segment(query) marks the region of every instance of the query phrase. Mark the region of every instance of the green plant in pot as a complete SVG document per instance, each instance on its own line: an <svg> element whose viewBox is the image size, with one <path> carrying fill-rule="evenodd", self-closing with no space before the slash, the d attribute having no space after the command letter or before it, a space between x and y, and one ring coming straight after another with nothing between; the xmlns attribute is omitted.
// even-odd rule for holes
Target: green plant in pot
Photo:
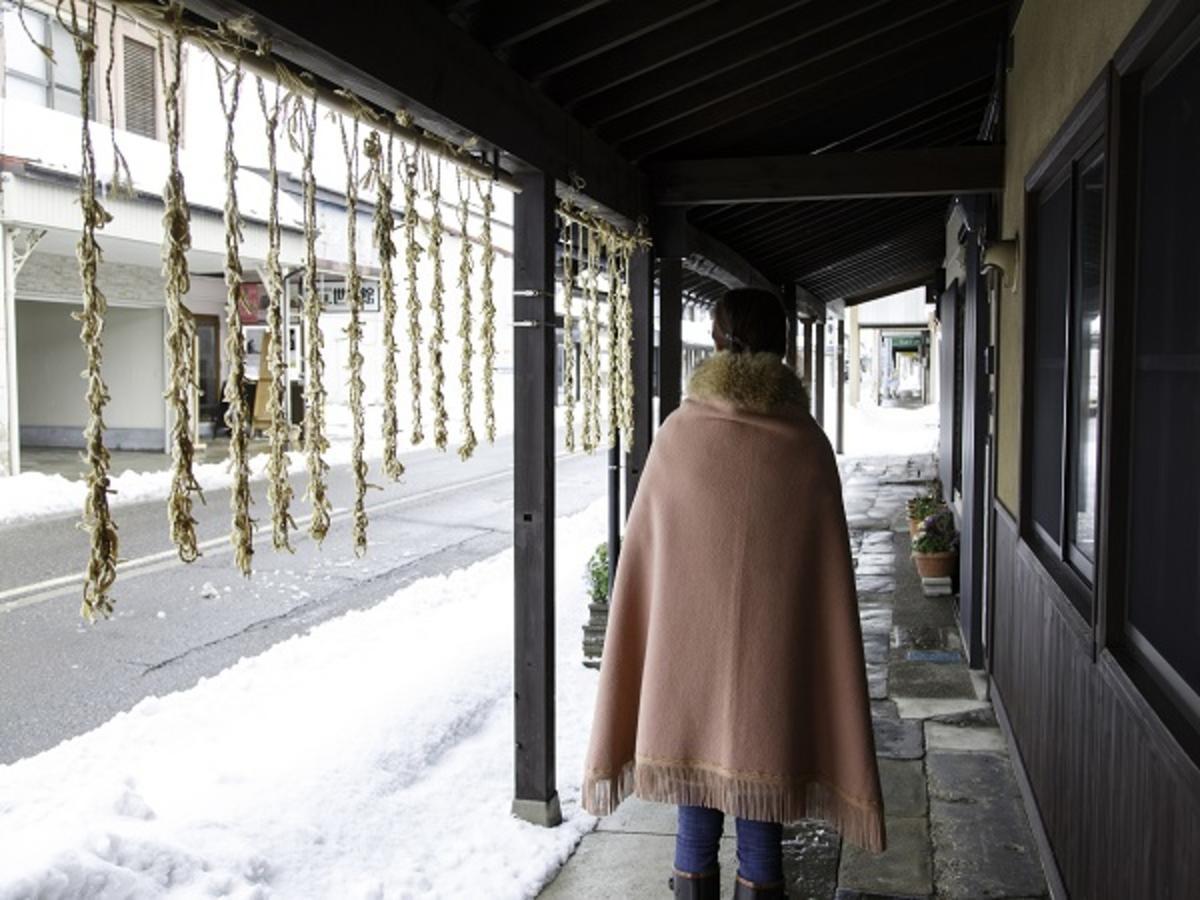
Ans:
<svg viewBox="0 0 1200 900"><path fill-rule="evenodd" d="M583 627L583 645L584 665L593 668L599 668L608 620L609 575L608 548L606 543L602 543L596 549L587 562L584 580L587 588L590 615L588 621Z"/></svg>
<svg viewBox="0 0 1200 900"><path fill-rule="evenodd" d="M907 511L910 535L915 537L923 521L940 509L945 508L945 504L941 497L940 488L937 482L934 482L927 493L911 498L907 501Z"/></svg>
<svg viewBox="0 0 1200 900"><path fill-rule="evenodd" d="M944 505L923 519L912 544L914 561L922 578L951 577L957 563L958 543L959 539L951 510Z"/></svg>

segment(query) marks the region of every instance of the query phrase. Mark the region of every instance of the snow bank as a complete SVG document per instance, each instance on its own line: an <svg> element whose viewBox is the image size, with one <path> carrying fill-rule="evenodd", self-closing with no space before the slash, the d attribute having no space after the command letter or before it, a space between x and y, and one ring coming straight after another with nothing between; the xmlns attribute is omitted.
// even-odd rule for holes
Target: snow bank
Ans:
<svg viewBox="0 0 1200 900"><path fill-rule="evenodd" d="M62 475L36 472L24 472L16 476L0 478L0 525L22 520L82 512L87 484L81 479L69 479ZM165 454L162 458L163 469L156 471L126 470L110 479L114 494L110 496L110 505L117 506L162 499L168 497L171 482L170 459ZM195 474L204 491L222 490L231 486L233 478L227 461L195 465ZM350 443L332 444L325 458L330 465L344 465L350 462ZM250 459L251 479L258 480L266 478L268 458L267 454L257 454ZM296 473L306 470L305 456L299 452L289 453L289 472ZM370 459L382 457L381 446L367 445L366 454Z"/></svg>
<svg viewBox="0 0 1200 900"><path fill-rule="evenodd" d="M385 898L533 898L596 820L578 808L580 776L597 675L580 664L581 627L587 615L582 576L585 559L604 534L605 504L599 500L584 512L561 521L558 546L558 766L564 825L546 830L510 816L512 786L512 551L505 552L452 574L416 582L372 609L346 614L201 682L191 690L144 701L95 730L0 771L0 900L35 898Z"/></svg>

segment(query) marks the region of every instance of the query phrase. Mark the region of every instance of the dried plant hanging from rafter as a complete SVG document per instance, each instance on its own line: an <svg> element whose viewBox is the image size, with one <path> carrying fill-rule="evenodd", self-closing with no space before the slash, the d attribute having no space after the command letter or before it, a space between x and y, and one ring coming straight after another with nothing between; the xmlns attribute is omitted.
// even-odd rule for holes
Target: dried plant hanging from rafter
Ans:
<svg viewBox="0 0 1200 900"><path fill-rule="evenodd" d="M113 170L110 190L115 196L134 197L134 187L128 163L117 142L113 78L116 55L116 26L118 18L116 5L110 10L108 36L108 57L105 73L105 91L107 99L107 111L109 119L110 141L113 160Z"/></svg>
<svg viewBox="0 0 1200 900"><path fill-rule="evenodd" d="M260 363L260 378L262 365L269 364L270 391L269 395L270 429L268 465L268 497L272 512L272 536L274 548L291 550L289 529L297 527L290 513L292 490L288 473L289 462L287 452L290 434L287 412L288 393L287 336L284 331L284 305L286 301L280 259L281 234L278 209L279 191L277 152L279 122L286 105L281 85L276 81L273 100L269 104L264 80L257 76L257 92L266 130L269 192L267 231L266 277L268 298L267 333L270 355Z"/></svg>
<svg viewBox="0 0 1200 900"><path fill-rule="evenodd" d="M494 211L493 180L488 178L486 190L479 188L479 179L474 179L481 196L483 219L481 230L482 252L481 256L482 268L481 288L482 308L480 335L482 343L485 429L489 444L494 443L496 434L494 369L496 352L494 287L493 272L495 260L495 250L492 231L492 218Z"/></svg>
<svg viewBox="0 0 1200 900"><path fill-rule="evenodd" d="M169 383L166 396L173 419L171 429L173 467L168 509L171 538L182 561L191 562L200 556L196 533L196 521L192 513L192 493L203 496L194 473L194 446L192 438L192 396L197 387L194 354L195 330L191 315L184 306L183 299L190 289L190 277L186 255L190 247L190 213L179 163L180 125L180 90L182 74L182 51L181 6L171 8L172 29L171 72L163 72L169 172L164 191L164 239L163 252L166 306L169 324L166 339L168 354ZM165 70L166 62L160 38L159 57Z"/></svg>
<svg viewBox="0 0 1200 900"><path fill-rule="evenodd" d="M81 324L81 340L88 360L83 376L87 383L85 396L89 412L84 434L87 471L83 524L90 537L90 554L84 581L82 614L89 621L112 615L113 601L109 592L115 580L118 557L118 536L108 503L110 456L104 442L104 409L110 397L102 375L104 319L107 307L106 299L98 284L98 270L102 255L95 236L112 218L97 199L96 163L91 135L88 109L95 52L97 5L94 0L86 4L86 26L79 21L78 3L71 6L71 32L81 75L81 146L80 201L82 224L77 253L82 289L82 311L73 315Z"/></svg>
<svg viewBox="0 0 1200 900"><path fill-rule="evenodd" d="M238 162L235 152L235 120L239 104L243 76L240 57L236 58L232 69L228 69L214 56L219 97L226 125L224 164L226 195L224 209L225 244L224 276L227 289L226 306L226 351L230 360L230 367L224 390L227 409L225 420L230 430L229 464L233 479L230 500L232 518L230 539L233 546L236 564L243 575L250 576L252 566L254 523L250 515L251 498L248 444L251 414L245 395L245 347L240 308L243 290L243 272L240 256L242 224L236 189Z"/></svg>
<svg viewBox="0 0 1200 900"><path fill-rule="evenodd" d="M303 313L307 335L306 356L304 443L309 481L305 496L312 506L309 528L310 535L319 543L326 537L331 521L332 504L328 496L327 474L329 467L323 455L329 448L325 424L326 390L324 384L324 338L320 323L321 306L318 285L316 238L318 227L316 205L317 187L313 167L318 116L316 94L307 108L302 94L294 97L290 133L293 147L300 153L302 161L303 217L305 241L305 253L303 271Z"/></svg>
<svg viewBox="0 0 1200 900"><path fill-rule="evenodd" d="M598 232L584 229L584 249L586 261L586 272L584 280L583 384L583 422L582 447L587 452L592 452L599 445L599 396L601 388L599 324L599 277L601 240Z"/></svg>
<svg viewBox="0 0 1200 900"><path fill-rule="evenodd" d="M384 361L383 408L383 468L386 476L397 481L405 471L398 457L398 415L397 410L398 378L397 356L399 352L395 332L397 306L393 270L396 247L392 236L395 226L393 211L393 138L389 132L385 149L378 130L372 130L365 143L364 149L369 161L367 184L374 187L377 195L373 225L374 244L379 258L383 316Z"/></svg>
<svg viewBox="0 0 1200 900"><path fill-rule="evenodd" d="M568 219L560 217L560 241L562 249L563 329L563 342L564 360L563 381L565 416L565 445L568 452L576 449L575 431L575 409L576 377L575 368L576 350L574 336L573 298L575 281L574 238L575 224Z"/></svg>
<svg viewBox="0 0 1200 900"><path fill-rule="evenodd" d="M631 299L629 278L631 258L635 244L632 239L619 242L616 252L617 266L616 289L619 293L616 311L616 326L618 330L618 350L621 393L619 415L620 429L628 436L632 434L634 423L634 385L632 359L633 333L633 311Z"/></svg>
<svg viewBox="0 0 1200 900"><path fill-rule="evenodd" d="M614 230L604 234L607 266L608 298L607 351L609 369L608 428L607 426L609 447L617 445L620 429L620 410L623 392L623 370L620 364L619 343L619 329L621 286L618 255L618 237Z"/></svg>
<svg viewBox="0 0 1200 900"><path fill-rule="evenodd" d="M471 457L477 445L477 439L472 423L473 386L472 377L472 366L474 350L472 339L472 300L471 281L473 266L469 229L470 211L470 178L460 169L456 167L456 179L459 196L457 215L460 234L460 260L458 278L461 303L461 313L458 334L460 341L460 386L462 395L463 441L458 451L460 458L465 461Z"/></svg>
<svg viewBox="0 0 1200 900"><path fill-rule="evenodd" d="M422 343L421 308L418 279L418 264L422 250L417 238L419 218L416 206L417 198L417 179L420 171L421 151L417 146L402 152L404 208L403 226L405 247L406 285L406 301L408 321L409 367L412 417L411 442L416 445L424 439L421 402L422 388L420 357L420 348Z"/></svg>
<svg viewBox="0 0 1200 900"><path fill-rule="evenodd" d="M368 519L365 509L365 501L367 468L364 458L365 429L363 399L364 392L362 343L362 281L357 259L357 210L359 177L358 116L353 116L351 127L347 130L345 117L337 115L346 165L347 191L347 249L348 271L346 286L350 317L346 330L349 346L350 378L350 399L353 428L351 455L351 466L355 482L355 501L353 511L353 537L355 554L360 557L366 552Z"/></svg>
<svg viewBox="0 0 1200 900"><path fill-rule="evenodd" d="M435 446L442 450L446 449L448 438L448 417L444 393L445 376L443 358L443 347L446 341L444 327L444 285L442 251L442 244L444 228L441 207L441 178L442 160L427 153L422 156L424 187L430 198L432 210L428 224L428 246L433 270L430 306L432 314L432 329L429 339L429 356L432 375L432 396L434 419L433 425Z"/></svg>

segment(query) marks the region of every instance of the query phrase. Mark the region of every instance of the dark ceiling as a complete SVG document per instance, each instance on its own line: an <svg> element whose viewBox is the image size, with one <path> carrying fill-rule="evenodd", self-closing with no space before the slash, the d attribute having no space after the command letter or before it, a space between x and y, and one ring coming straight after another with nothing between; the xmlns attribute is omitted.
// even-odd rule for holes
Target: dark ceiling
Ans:
<svg viewBox="0 0 1200 900"><path fill-rule="evenodd" d="M558 0L439 0L442 13L627 158L636 161L954 146L991 138L997 66L1008 20L1008 0ZM946 196L749 204L693 207L688 216L695 225L737 251L774 283L796 282L822 301L853 300L886 285L930 279L943 257Z"/></svg>

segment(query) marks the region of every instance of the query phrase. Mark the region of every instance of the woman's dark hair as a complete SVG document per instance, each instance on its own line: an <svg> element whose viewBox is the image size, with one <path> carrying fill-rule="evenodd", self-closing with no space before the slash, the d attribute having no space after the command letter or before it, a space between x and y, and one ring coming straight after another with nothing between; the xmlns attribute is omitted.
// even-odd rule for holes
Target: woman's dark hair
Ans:
<svg viewBox="0 0 1200 900"><path fill-rule="evenodd" d="M735 288L727 291L717 303L714 312L714 323L728 351L735 352L768 352L782 356L786 355L788 332L787 314L780 298L772 292L756 288Z"/></svg>

